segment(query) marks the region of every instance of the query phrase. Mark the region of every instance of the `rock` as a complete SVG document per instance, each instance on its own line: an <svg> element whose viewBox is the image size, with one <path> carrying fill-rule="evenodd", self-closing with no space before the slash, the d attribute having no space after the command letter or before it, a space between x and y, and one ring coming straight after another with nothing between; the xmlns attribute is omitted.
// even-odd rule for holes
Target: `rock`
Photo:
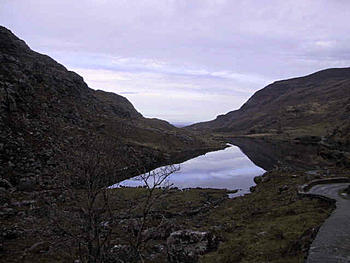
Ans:
<svg viewBox="0 0 350 263"><path fill-rule="evenodd" d="M157 227L147 228L149 229L144 230L142 234L143 234L144 239L147 240L153 239L154 240L163 240L170 236L170 235L176 228L174 224L167 222L166 222Z"/></svg>
<svg viewBox="0 0 350 263"><path fill-rule="evenodd" d="M218 240L216 236L209 232L204 232L189 230L179 230L171 234L167 240L168 253L170 262L197 262L200 255L216 249L218 245Z"/></svg>
<svg viewBox="0 0 350 263"><path fill-rule="evenodd" d="M41 253L45 252L49 250L50 246L48 242L41 241L39 242L38 242L31 246L28 250L29 252L34 253Z"/></svg>
<svg viewBox="0 0 350 263"><path fill-rule="evenodd" d="M155 252L157 253L161 253L165 250L165 246L161 244L157 244L152 247Z"/></svg>
<svg viewBox="0 0 350 263"><path fill-rule="evenodd" d="M106 262L139 262L139 253L131 246L119 244L117 244L113 246L107 256Z"/></svg>
<svg viewBox="0 0 350 263"><path fill-rule="evenodd" d="M264 237L267 236L268 233L265 231L263 231L256 234L260 237Z"/></svg>
<svg viewBox="0 0 350 263"><path fill-rule="evenodd" d="M319 171L317 170L309 170L311 171L306 171L305 174L310 175L318 175Z"/></svg>

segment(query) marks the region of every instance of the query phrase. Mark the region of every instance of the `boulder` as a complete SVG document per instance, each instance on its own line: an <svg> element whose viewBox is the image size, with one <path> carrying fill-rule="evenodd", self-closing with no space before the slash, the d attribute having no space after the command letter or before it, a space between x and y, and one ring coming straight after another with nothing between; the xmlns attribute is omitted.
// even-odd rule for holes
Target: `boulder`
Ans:
<svg viewBox="0 0 350 263"><path fill-rule="evenodd" d="M199 256L217 248L218 244L218 238L210 232L204 232L189 230L181 230L171 233L167 240L169 262L198 262Z"/></svg>
<svg viewBox="0 0 350 263"><path fill-rule="evenodd" d="M145 230L142 233L145 240L151 240L149 239L158 240L164 240L168 237L169 237L171 233L175 230L176 230L176 226L170 222L166 222L156 227L152 227Z"/></svg>

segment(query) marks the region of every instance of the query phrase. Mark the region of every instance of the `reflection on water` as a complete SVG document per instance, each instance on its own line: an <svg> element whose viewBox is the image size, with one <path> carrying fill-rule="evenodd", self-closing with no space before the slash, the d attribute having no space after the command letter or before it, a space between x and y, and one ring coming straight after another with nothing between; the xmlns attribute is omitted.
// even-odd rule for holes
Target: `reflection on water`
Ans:
<svg viewBox="0 0 350 263"><path fill-rule="evenodd" d="M268 171L277 167L292 170L303 170L307 169L310 170L317 169L321 166L325 167L334 164L322 156L322 152L328 149L321 145L323 144L311 143L304 143L297 139L289 140L270 140L266 138L231 138L230 141L239 147L245 155L246 155L257 165Z"/></svg>
<svg viewBox="0 0 350 263"><path fill-rule="evenodd" d="M169 183L178 188L194 188L198 187L205 188L217 188L233 190L236 189L243 189L238 193L242 194L248 192L250 187L254 185L253 178L264 173L266 171L256 165L236 146L230 145L226 149L208 153L204 155L194 158L180 164L180 170L170 175L168 178ZM137 186L144 185L144 182L139 177L135 177L122 182L118 185L124 186ZM119 187L116 184L114 187Z"/></svg>

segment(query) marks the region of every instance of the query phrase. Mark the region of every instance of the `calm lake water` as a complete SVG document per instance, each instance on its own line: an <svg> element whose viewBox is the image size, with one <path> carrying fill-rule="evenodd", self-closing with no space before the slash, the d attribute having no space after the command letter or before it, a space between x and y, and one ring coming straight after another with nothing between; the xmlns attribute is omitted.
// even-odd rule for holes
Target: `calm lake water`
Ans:
<svg viewBox="0 0 350 263"><path fill-rule="evenodd" d="M237 194L233 194L231 197L244 194L249 192L249 188L255 184L253 180L254 177L263 174L265 170L257 166L236 146L228 144L228 147L223 150L216 151L207 153L179 164L180 170L172 174L168 177L168 181L175 187L182 188L194 188L198 187L203 188L215 188L232 190L241 189ZM111 187L125 186L134 187L144 185L138 176L121 182Z"/></svg>

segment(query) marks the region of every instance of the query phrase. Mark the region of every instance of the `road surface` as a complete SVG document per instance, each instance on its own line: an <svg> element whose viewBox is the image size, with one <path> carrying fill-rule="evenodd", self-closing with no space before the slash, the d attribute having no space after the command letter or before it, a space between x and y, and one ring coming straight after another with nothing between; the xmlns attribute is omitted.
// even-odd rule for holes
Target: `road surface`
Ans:
<svg viewBox="0 0 350 263"><path fill-rule="evenodd" d="M350 183L335 183L333 184L323 184L312 187L308 193L322 195L336 200L336 208L330 216L321 227L315 239L312 243L310 248L308 257L306 261L308 263L350 263L350 200L344 198L339 195L339 191L346 188Z"/></svg>

